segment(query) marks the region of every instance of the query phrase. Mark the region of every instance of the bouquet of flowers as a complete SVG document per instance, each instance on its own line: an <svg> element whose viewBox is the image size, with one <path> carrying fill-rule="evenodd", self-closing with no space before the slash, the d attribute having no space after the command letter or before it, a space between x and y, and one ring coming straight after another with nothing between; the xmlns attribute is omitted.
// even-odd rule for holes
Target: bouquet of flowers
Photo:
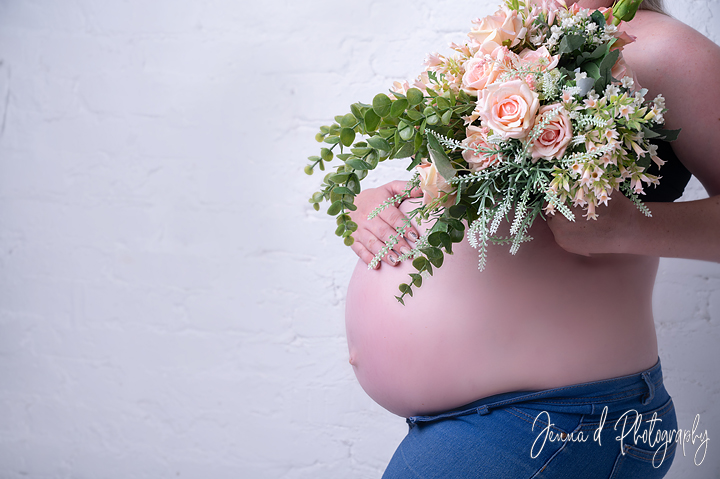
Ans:
<svg viewBox="0 0 720 479"><path fill-rule="evenodd" d="M599 204L607 205L613 191L621 191L647 215L651 214L639 198L646 186L657 184L660 178L646 172L651 162L663 165L650 139L674 140L678 132L663 129L664 100L661 95L648 102L622 57L622 47L635 40L617 26L633 17L641 1L620 1L610 9L590 10L566 6L562 0L506 0L495 14L475 21L464 45L451 44L453 56L430 54L424 71L412 84L396 82L388 95L380 93L369 103L353 103L348 114L336 117L332 125L321 127L315 139L326 144L304 169L309 174L337 157L342 163L325 176L321 189L309 199L317 211L321 201L330 201L327 213L337 217L337 233L350 246L357 226L347 213L356 209L352 199L361 191L360 182L385 159L408 159L408 170L415 172L404 193L385 201L371 215L410 196L410 192L419 186L423 193L422 205L411 212L405 225L397 230L370 264L373 268L407 230L411 219L435 221L432 227L401 260L411 259L417 272L410 275L410 281L400 285L400 302L422 284L423 275L442 265L445 253L452 253L452 245L466 238L479 252L479 270L485 268L488 243L508 244L513 255L529 238L528 230L538 216L559 213L574 222L570 205L583 208L587 220L596 219ZM510 222L509 235L497 235L502 221Z"/></svg>

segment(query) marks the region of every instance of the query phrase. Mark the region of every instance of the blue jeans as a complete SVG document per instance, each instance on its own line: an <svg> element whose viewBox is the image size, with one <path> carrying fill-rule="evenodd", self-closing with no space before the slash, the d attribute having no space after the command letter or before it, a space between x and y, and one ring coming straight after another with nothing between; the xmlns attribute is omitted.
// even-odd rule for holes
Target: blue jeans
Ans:
<svg viewBox="0 0 720 479"><path fill-rule="evenodd" d="M443 413L431 416L416 416L408 418L409 432L397 449L384 474L383 479L413 478L554 479L618 479L623 478L652 479L665 477L675 454L677 423L673 403L664 387L660 361L654 367L633 375L533 392L515 392L491 396Z"/></svg>

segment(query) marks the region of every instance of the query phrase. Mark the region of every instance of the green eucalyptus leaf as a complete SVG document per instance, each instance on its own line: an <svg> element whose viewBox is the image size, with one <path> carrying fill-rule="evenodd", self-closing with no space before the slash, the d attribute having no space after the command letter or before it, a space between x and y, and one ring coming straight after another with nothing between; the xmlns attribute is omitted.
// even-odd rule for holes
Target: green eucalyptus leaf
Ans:
<svg viewBox="0 0 720 479"><path fill-rule="evenodd" d="M464 238L464 231L459 229L450 229L448 232L450 238L453 243L457 243L461 242Z"/></svg>
<svg viewBox="0 0 720 479"><path fill-rule="evenodd" d="M351 173L347 172L342 172L344 173L339 173L331 174L328 179L330 181L333 183L337 184L341 184L347 181L350 177Z"/></svg>
<svg viewBox="0 0 720 479"><path fill-rule="evenodd" d="M343 145L348 147L352 145L356 136L355 131L351 128L343 128L340 133L340 138Z"/></svg>
<svg viewBox="0 0 720 479"><path fill-rule="evenodd" d="M348 113L341 118L339 123L341 127L346 128L352 128L357 124L357 120L353 114L352 113Z"/></svg>
<svg viewBox="0 0 720 479"><path fill-rule="evenodd" d="M412 261L413 268L414 266L416 270L421 271L425 269L428 263L428 262L427 258L421 256Z"/></svg>
<svg viewBox="0 0 720 479"><path fill-rule="evenodd" d="M591 20L595 23L600 27L604 28L606 24L606 20L604 16L599 10L595 10L590 16Z"/></svg>
<svg viewBox="0 0 720 479"><path fill-rule="evenodd" d="M343 201L339 200L331 204L327 211L327 214L333 216L339 214L342 209L342 202Z"/></svg>
<svg viewBox="0 0 720 479"><path fill-rule="evenodd" d="M418 121L426 117L419 111L413 109L409 109L406 113L409 118L414 121Z"/></svg>
<svg viewBox="0 0 720 479"><path fill-rule="evenodd" d="M321 151L321 158L325 161L330 161L333 159L334 155L332 151L330 149L326 148L322 148Z"/></svg>
<svg viewBox="0 0 720 479"><path fill-rule="evenodd" d="M372 147L365 147L361 148L352 148L351 151L355 156L362 157L368 154L372 151Z"/></svg>
<svg viewBox="0 0 720 479"><path fill-rule="evenodd" d="M381 118L375 111L373 108L366 110L364 118L366 131L369 132L375 131L380 124Z"/></svg>
<svg viewBox="0 0 720 479"><path fill-rule="evenodd" d="M346 236L344 240L344 244L347 246L351 246L354 242L354 238L351 236Z"/></svg>
<svg viewBox="0 0 720 479"><path fill-rule="evenodd" d="M408 99L399 99L394 101L393 101L391 106L390 113L390 117L399 117L405 112L408 107Z"/></svg>
<svg viewBox="0 0 720 479"><path fill-rule="evenodd" d="M585 41L584 36L575 34L564 35L560 42L559 49L560 54L570 53L578 49L584 45Z"/></svg>
<svg viewBox="0 0 720 479"><path fill-rule="evenodd" d="M446 218L446 222L447 222L451 229L455 230L464 231L465 227L464 223L461 221L454 218Z"/></svg>
<svg viewBox="0 0 720 479"><path fill-rule="evenodd" d="M398 126L398 130L400 138L404 141L410 141L412 138L415 132L414 128L403 120L401 120Z"/></svg>
<svg viewBox="0 0 720 479"><path fill-rule="evenodd" d="M336 144L340 142L340 137L335 135L331 135L329 136L328 136L323 140L325 143L332 144Z"/></svg>
<svg viewBox="0 0 720 479"><path fill-rule="evenodd" d="M451 105L449 101L449 100L441 96L440 96L436 98L436 103L439 109L442 110L450 109Z"/></svg>
<svg viewBox="0 0 720 479"><path fill-rule="evenodd" d="M447 110L443 115L442 114L441 121L443 125L448 125L452 117L453 112L450 108L450 110Z"/></svg>
<svg viewBox="0 0 720 479"><path fill-rule="evenodd" d="M424 101L424 95L419 89L415 88L410 88L407 92L406 97L410 106L414 106L419 104Z"/></svg>
<svg viewBox="0 0 720 479"><path fill-rule="evenodd" d="M428 237L428 242L433 246L438 247L442 246L449 252L451 252L452 246L452 241L450 236L448 233L441 231L437 231L432 233Z"/></svg>
<svg viewBox="0 0 720 479"><path fill-rule="evenodd" d="M347 165L357 170L367 170L372 169L371 165L367 162L361 159L351 159L346 162L346 166Z"/></svg>
<svg viewBox="0 0 720 479"><path fill-rule="evenodd" d="M378 93L373 99L373 109L376 114L380 117L386 117L390 112L392 106L392 102L388 96L382 93Z"/></svg>
<svg viewBox="0 0 720 479"><path fill-rule="evenodd" d="M454 205L447 209L449 215L454 218L462 218L465 213L466 213L467 209L468 208L464 205Z"/></svg>
<svg viewBox="0 0 720 479"><path fill-rule="evenodd" d="M413 292L411 286L407 284L403 283L399 285L399 290L404 294L406 294L412 297L413 296Z"/></svg>
<svg viewBox="0 0 720 479"><path fill-rule="evenodd" d="M405 142L391 157L397 159L410 157L414 152L414 144L411 142Z"/></svg>
<svg viewBox="0 0 720 479"><path fill-rule="evenodd" d="M346 185L353 193L357 195L361 192L360 180L357 175L353 173L354 174L351 174L347 180Z"/></svg>
<svg viewBox="0 0 720 479"><path fill-rule="evenodd" d="M389 143L385 139L380 136L375 136L368 139L368 143L373 147L379 150L385 151L387 152L391 151L391 147Z"/></svg>
<svg viewBox="0 0 720 479"><path fill-rule="evenodd" d="M341 195L353 195L354 197L354 194L349 188L341 186L335 186L332 191L336 194Z"/></svg>
<svg viewBox="0 0 720 479"><path fill-rule="evenodd" d="M364 119L364 115L361 108L361 105L357 103L353 104L352 104L350 108L352 113L356 120L357 121L365 120Z"/></svg>

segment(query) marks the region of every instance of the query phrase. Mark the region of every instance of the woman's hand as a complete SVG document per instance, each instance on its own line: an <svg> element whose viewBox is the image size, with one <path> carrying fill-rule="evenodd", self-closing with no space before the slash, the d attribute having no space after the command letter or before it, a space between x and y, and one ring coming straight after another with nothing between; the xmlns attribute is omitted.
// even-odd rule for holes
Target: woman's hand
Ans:
<svg viewBox="0 0 720 479"><path fill-rule="evenodd" d="M395 205L389 206L372 220L367 219L369 214L379 205L386 200L403 192L408 184L403 181L394 181L382 186L362 191L355 199L356 211L350 213L352 220L358 224L358 228L353 234L355 241L351 247L354 252L368 265L392 234L396 234L396 228L402 227L405 223L406 217ZM411 226L405 233L405 237L399 238L398 242L391 251L382 258L385 263L392 266L399 264L398 256L410 251L411 247L405 238L410 240L414 242L419 236L417 230ZM412 191L411 197L417 197L422 196L421 190L417 189Z"/></svg>
<svg viewBox="0 0 720 479"><path fill-rule="evenodd" d="M558 213L547 218L548 224L559 246L569 252L586 256L604 253L619 253L693 259L720 262L720 195L700 200L671 203L647 203L653 217L645 217L628 198L616 192L608 203L608 207L597 207L598 219L589 221L582 217L582 210L575 207L576 222L570 222Z"/></svg>
<svg viewBox="0 0 720 479"><path fill-rule="evenodd" d="M608 202L608 206L601 205L597 207L598 216L596 220L588 220L583 217L584 210L577 207L572 209L575 216L575 222L569 221L560 213L547 217L547 222L558 245L569 252L585 256L604 253L623 253L628 251L628 241L639 240L636 236L638 221L645 217L631 201L621 193L616 191Z"/></svg>

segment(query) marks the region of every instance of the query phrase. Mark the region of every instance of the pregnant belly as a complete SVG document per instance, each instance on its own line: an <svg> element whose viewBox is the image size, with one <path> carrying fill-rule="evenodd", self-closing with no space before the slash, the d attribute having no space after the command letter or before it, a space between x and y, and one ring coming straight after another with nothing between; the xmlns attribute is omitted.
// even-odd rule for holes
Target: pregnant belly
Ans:
<svg viewBox="0 0 720 479"><path fill-rule="evenodd" d="M362 387L379 404L394 413L405 417L451 409L483 397L508 391L541 389L629 374L652 366L658 357L651 311L651 297L657 260L645 258L610 257L591 259L569 254L558 248L545 224L540 224L531 231L536 240L523 246L517 256L511 256L505 247L490 248L488 269L478 273L476 251L465 242L454 247L455 252L402 306L396 301L397 287L415 269L408 264L371 271L359 261L348 288L346 306L346 328L351 363ZM609 316L607 304L603 307L592 298L599 285L604 299L616 296L612 309L620 312Z"/></svg>

